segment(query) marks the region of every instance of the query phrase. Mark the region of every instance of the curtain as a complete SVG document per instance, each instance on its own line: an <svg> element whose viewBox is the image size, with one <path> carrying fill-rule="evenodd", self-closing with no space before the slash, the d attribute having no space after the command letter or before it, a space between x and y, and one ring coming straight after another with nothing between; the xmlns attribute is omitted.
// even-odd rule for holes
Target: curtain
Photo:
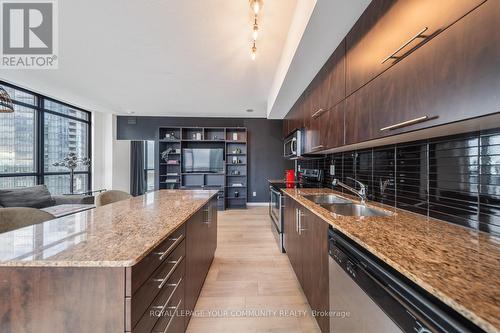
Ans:
<svg viewBox="0 0 500 333"><path fill-rule="evenodd" d="M144 163L145 149L144 141L131 141L131 177L130 182L131 194L136 197L145 193L145 167Z"/></svg>

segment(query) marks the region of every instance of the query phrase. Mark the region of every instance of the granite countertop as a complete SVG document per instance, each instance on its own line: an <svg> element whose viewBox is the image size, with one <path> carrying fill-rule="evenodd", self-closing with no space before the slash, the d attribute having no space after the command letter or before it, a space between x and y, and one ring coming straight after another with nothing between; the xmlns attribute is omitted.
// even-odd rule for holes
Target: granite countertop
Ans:
<svg viewBox="0 0 500 333"><path fill-rule="evenodd" d="M138 262L199 210L218 192L203 190L161 190L94 209L0 234L0 266L53 266L76 267L130 267Z"/></svg>
<svg viewBox="0 0 500 333"><path fill-rule="evenodd" d="M355 198L329 189L283 189L283 192L362 246L377 257L432 294L483 329L488 332L500 332L500 238L486 233L476 231L392 207L370 202L366 205L385 209L395 214L388 217L357 217L336 215L303 197L304 194L318 194L333 193L351 199Z"/></svg>

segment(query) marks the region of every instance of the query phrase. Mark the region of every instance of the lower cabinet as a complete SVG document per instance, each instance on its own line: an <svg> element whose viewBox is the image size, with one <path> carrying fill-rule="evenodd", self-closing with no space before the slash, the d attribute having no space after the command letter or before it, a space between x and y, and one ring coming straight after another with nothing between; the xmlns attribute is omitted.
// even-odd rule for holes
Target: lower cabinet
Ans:
<svg viewBox="0 0 500 333"><path fill-rule="evenodd" d="M189 314L193 311L200 292L214 256L217 242L217 199L213 198L209 203L189 219L185 224L180 227L160 245L137 264L127 270L126 297L126 318L125 331L136 333L164 332L171 333L180 333L185 331L190 319Z"/></svg>
<svg viewBox="0 0 500 333"><path fill-rule="evenodd" d="M289 197L286 197L285 208L285 224L284 228L285 242L285 248L291 264L312 309L315 313L315 317L322 332L329 332L329 317L326 315L329 309L328 241L328 224Z"/></svg>
<svg viewBox="0 0 500 333"><path fill-rule="evenodd" d="M201 211L194 215L186 225L187 232L186 247L187 256L186 265L186 280L185 303L184 309L188 314L194 310L198 297L213 259L217 241L217 202L213 200ZM190 318L189 314L186 318L186 328Z"/></svg>

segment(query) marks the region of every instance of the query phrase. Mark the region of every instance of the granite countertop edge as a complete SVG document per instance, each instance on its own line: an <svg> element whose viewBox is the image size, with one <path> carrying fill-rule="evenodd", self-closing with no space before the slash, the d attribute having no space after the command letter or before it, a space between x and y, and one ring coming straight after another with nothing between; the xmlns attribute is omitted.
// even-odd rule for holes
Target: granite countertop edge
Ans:
<svg viewBox="0 0 500 333"><path fill-rule="evenodd" d="M212 198L218 194L216 190L204 191L212 193L203 201L198 200L198 208L191 211L189 215L184 218L180 219L171 225L165 227L165 231L161 231L163 235L154 242L150 244L145 244L144 249L140 249L141 255L125 260L67 260L63 259L31 260L25 260L27 261L13 259L13 260L0 261L0 268L31 267L54 267L77 268L82 268L86 267L91 268L124 268L131 267L138 263L180 227L185 223L209 202Z"/></svg>

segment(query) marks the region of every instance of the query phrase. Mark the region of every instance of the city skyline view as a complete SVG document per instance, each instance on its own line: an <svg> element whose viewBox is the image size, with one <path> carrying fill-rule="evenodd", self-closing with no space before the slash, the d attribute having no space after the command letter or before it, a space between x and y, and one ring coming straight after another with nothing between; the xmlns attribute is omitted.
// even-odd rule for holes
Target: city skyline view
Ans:
<svg viewBox="0 0 500 333"><path fill-rule="evenodd" d="M71 151L82 157L88 157L89 145L89 114L58 102L46 99L42 100L44 111L39 110L37 96L8 86L1 85L9 94L14 102L15 113L0 114L0 188L19 188L44 183L52 194L62 194L69 193L70 181L69 170L63 167L56 167L52 164L59 161ZM88 190L89 178L89 167L79 166L75 171L88 173L75 175L75 192L83 192ZM42 122L42 135L37 135L37 123ZM39 150L43 150L43 161L38 161L37 157ZM37 141L39 137L43 137L43 143Z"/></svg>

